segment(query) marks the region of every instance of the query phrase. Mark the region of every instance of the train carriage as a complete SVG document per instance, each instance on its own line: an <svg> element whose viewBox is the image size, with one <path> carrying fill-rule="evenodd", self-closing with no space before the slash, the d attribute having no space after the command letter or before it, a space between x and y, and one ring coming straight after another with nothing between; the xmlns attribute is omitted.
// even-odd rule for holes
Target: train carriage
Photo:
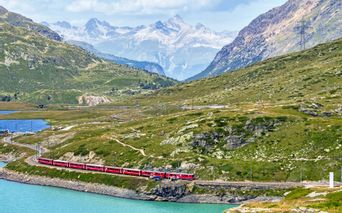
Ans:
<svg viewBox="0 0 342 213"><path fill-rule="evenodd" d="M81 163L77 163L71 162L69 164L69 168L78 169L85 170L86 168L86 164Z"/></svg>
<svg viewBox="0 0 342 213"><path fill-rule="evenodd" d="M53 160L45 158L38 158L38 162L42 164L51 165L53 165Z"/></svg>
<svg viewBox="0 0 342 213"><path fill-rule="evenodd" d="M184 180L194 180L194 178L195 178L193 174L189 174L181 173L182 174L178 174L178 178Z"/></svg>
<svg viewBox="0 0 342 213"><path fill-rule="evenodd" d="M105 167L105 172L110 173L118 174L122 174L122 168L118 167Z"/></svg>
<svg viewBox="0 0 342 213"><path fill-rule="evenodd" d="M155 171L151 171L141 170L141 176L148 177L156 177L165 178L165 172Z"/></svg>
<svg viewBox="0 0 342 213"><path fill-rule="evenodd" d="M153 174L152 175L153 172L152 171L148 171L142 170L141 172L141 176L147 177L151 177Z"/></svg>
<svg viewBox="0 0 342 213"><path fill-rule="evenodd" d="M104 169L105 167L101 165L90 164L86 164L86 170L95 171L105 172L104 171Z"/></svg>
<svg viewBox="0 0 342 213"><path fill-rule="evenodd" d="M165 177L169 179L176 179L189 180L193 180L195 178L193 174L179 173L166 173Z"/></svg>
<svg viewBox="0 0 342 213"><path fill-rule="evenodd" d="M69 166L69 162L60 160L53 160L53 165L56 166L60 167L64 167L68 168Z"/></svg>
<svg viewBox="0 0 342 213"><path fill-rule="evenodd" d="M141 176L141 170L137 169L129 169L123 168L122 170L122 174L134 176Z"/></svg>

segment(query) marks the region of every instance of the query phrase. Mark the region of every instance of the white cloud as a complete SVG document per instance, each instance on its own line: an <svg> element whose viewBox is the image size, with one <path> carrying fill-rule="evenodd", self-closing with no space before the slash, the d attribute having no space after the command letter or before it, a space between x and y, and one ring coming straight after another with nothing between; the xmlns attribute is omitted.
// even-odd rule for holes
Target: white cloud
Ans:
<svg viewBox="0 0 342 213"><path fill-rule="evenodd" d="M7 9L13 11L20 12L24 11L33 12L31 13L35 12L35 8L31 5L30 6L29 1L21 0L0 0L0 5L5 7Z"/></svg>
<svg viewBox="0 0 342 213"><path fill-rule="evenodd" d="M197 10L201 9L205 7L209 7L222 0L118 0L114 2L109 2L102 0L75 0L65 7L67 11L76 12L81 12L90 11L104 13L108 14L123 13L147 14L158 13L162 13L174 11L180 11Z"/></svg>

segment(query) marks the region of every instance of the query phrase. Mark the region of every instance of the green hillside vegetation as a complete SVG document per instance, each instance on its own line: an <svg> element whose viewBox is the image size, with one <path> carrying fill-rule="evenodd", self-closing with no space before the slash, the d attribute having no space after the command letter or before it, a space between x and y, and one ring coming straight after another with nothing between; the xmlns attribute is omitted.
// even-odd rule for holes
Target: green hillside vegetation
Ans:
<svg viewBox="0 0 342 213"><path fill-rule="evenodd" d="M282 104L291 104L302 103L306 101L316 101L332 105L341 102L342 86L342 38L333 42L322 44L308 50L266 60L249 67L217 77L200 80L185 84L181 84L170 88L159 91L150 95L140 96L140 99L134 99L142 105L149 105L157 103L181 105L204 105L219 104L232 106L243 104Z"/></svg>
<svg viewBox="0 0 342 213"><path fill-rule="evenodd" d="M268 60L238 71L218 77L175 86L157 91L151 94L137 96L119 103L129 107L121 108L112 104L81 110L67 110L34 112L24 112L1 116L0 118L46 118L54 125L54 129L41 132L32 136L23 136L14 139L23 143L43 143L51 149L44 156L56 159L72 160L135 168L142 168L195 173L198 179L282 181L318 180L327 179L329 171L334 171L338 177L340 173L342 150L342 100L341 96L342 80L342 39L307 50ZM215 104L222 104L224 108L209 108ZM194 109L181 109L186 105L194 107ZM69 126L73 128L61 130Z"/></svg>
<svg viewBox="0 0 342 213"><path fill-rule="evenodd" d="M299 209L309 212L312 211L319 211L319 210L328 212L337 213L342 211L342 191L338 188L332 189L325 187L315 187L313 188L298 188L290 192L282 201L278 202L253 202L243 205L243 208L247 209L251 212L254 212L256 209L263 210L263 212L292 212ZM227 211L227 213L240 212L233 209L234 210ZM312 196L308 196L311 194Z"/></svg>
<svg viewBox="0 0 342 213"><path fill-rule="evenodd" d="M114 100L124 97L147 92L162 87L173 85L176 81L144 71L134 69L102 60L94 56L79 48L57 41L51 39L25 27L17 26L13 26L2 20L0 24L0 97L2 101L9 101L18 100L36 103L61 103L78 104L77 97L84 95L104 96Z"/></svg>

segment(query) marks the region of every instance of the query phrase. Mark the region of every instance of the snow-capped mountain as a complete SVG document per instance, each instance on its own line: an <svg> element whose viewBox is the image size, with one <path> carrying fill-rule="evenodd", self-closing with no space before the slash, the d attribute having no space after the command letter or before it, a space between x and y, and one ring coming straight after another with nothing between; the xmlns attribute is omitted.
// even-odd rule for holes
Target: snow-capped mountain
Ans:
<svg viewBox="0 0 342 213"><path fill-rule="evenodd" d="M206 68L219 49L226 44L231 42L235 36L235 32L214 32L200 23L195 26L185 23L181 17L177 15L166 21L158 21L147 26L127 27L119 27L113 26L107 22L92 18L83 26L74 26L64 21L47 25L62 36L66 40L70 40L86 42L91 44L100 51L122 57L140 61L150 61L160 64L164 69L166 75L181 80L185 79L199 73L202 70Z"/></svg>

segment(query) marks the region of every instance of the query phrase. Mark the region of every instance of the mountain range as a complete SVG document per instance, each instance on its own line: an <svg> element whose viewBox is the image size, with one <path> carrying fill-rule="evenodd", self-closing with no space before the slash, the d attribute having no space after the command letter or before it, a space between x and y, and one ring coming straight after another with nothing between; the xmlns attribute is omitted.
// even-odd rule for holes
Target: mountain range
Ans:
<svg viewBox="0 0 342 213"><path fill-rule="evenodd" d="M220 48L233 40L235 36L235 32L215 32L206 27L202 23L195 26L185 23L180 16L177 15L166 21L158 21L152 24L146 26L128 27L121 27L113 26L105 21L101 21L95 18L90 19L84 26L74 26L67 22L63 21L52 23L43 23L59 34L66 40L79 41L89 43L101 52L117 56L140 61L147 61L154 62L162 66L167 76L180 80L183 80L196 74L205 69Z"/></svg>
<svg viewBox="0 0 342 213"><path fill-rule="evenodd" d="M130 67L144 70L161 75L165 75L163 68L158 64L156 63L144 61L138 61L132 60L125 58L116 56L111 54L103 53L97 50L95 47L88 43L79 41L68 40L67 43L80 47L85 50L95 55L100 58L111 61L118 64L130 66Z"/></svg>
<svg viewBox="0 0 342 213"><path fill-rule="evenodd" d="M208 67L201 73L188 80L194 80L210 76L216 76L228 71L235 70L268 58L285 54L291 52L299 51L303 46L312 47L318 44L342 37L342 1L336 0L289 0L284 5L277 7L258 17L251 22L248 26L241 30L233 42L225 46L219 51L214 59ZM304 32L305 42L301 42L300 31Z"/></svg>

